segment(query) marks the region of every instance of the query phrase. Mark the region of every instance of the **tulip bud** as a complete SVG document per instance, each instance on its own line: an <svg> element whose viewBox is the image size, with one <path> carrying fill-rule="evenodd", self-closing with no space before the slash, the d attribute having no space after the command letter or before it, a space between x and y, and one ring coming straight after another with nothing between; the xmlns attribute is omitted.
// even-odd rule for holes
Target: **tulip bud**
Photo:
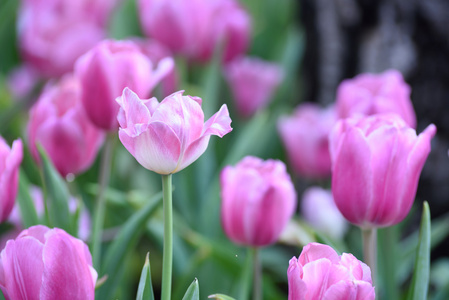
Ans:
<svg viewBox="0 0 449 300"><path fill-rule="evenodd" d="M289 175L287 174L285 166L281 161L273 160L264 161L255 157L247 156L234 167L226 166L222 171L220 177L222 205L221 214L222 225L227 236L235 243L250 246L265 246L275 243L295 211L297 199L295 190Z"/></svg>
<svg viewBox="0 0 449 300"><path fill-rule="evenodd" d="M403 220L410 210L414 200L420 174L430 150L430 142L436 131L436 127L432 123L421 134L417 135L414 129L410 128L405 121L395 114L381 114L362 118L353 118L341 120L337 123L330 135L330 149L332 161L332 191L336 205L342 213L344 217L352 223L365 228L392 226Z"/></svg>

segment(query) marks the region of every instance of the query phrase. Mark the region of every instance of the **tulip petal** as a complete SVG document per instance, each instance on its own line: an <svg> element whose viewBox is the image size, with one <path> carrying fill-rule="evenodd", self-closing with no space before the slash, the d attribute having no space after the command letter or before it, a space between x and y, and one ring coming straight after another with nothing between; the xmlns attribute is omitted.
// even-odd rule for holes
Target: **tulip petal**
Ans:
<svg viewBox="0 0 449 300"><path fill-rule="evenodd" d="M333 263L337 263L339 261L339 257L335 250L331 247L327 245L316 243L310 243L304 247L298 259L301 265L303 265L321 258L326 258Z"/></svg>
<svg viewBox="0 0 449 300"><path fill-rule="evenodd" d="M328 280L331 273L332 265L331 261L325 258L321 258L317 260L312 261L307 264L303 266L303 281L306 283L307 287L306 299L321 299L328 288Z"/></svg>
<svg viewBox="0 0 449 300"><path fill-rule="evenodd" d="M121 106L117 117L119 124L122 129L126 131L127 135L134 137L138 135L143 132L150 121L151 116L148 108L139 98L136 93L135 93L126 87L123 91L122 96L116 99L117 103ZM154 97L153 99L157 101Z"/></svg>
<svg viewBox="0 0 449 300"><path fill-rule="evenodd" d="M323 300L374 300L375 298L374 287L369 283L362 281L355 280L357 281L341 281L333 285L328 289L324 295Z"/></svg>
<svg viewBox="0 0 449 300"><path fill-rule="evenodd" d="M230 124L231 120L229 116L229 112L226 104L223 104L218 112L216 113L205 122L201 136L214 135L218 135L216 136L222 137L226 134L232 131Z"/></svg>
<svg viewBox="0 0 449 300"><path fill-rule="evenodd" d="M302 280L303 274L302 266L297 261L296 257L293 257L289 263L289 267L287 272L288 278L288 300L305 300L306 293L307 291L307 287L306 283Z"/></svg>

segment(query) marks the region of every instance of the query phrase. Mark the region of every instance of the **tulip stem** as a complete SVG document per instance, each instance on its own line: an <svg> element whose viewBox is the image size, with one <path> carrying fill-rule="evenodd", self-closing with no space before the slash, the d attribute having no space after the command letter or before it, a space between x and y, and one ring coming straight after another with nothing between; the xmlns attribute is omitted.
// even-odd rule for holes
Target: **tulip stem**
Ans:
<svg viewBox="0 0 449 300"><path fill-rule="evenodd" d="M366 228L362 229L363 249L364 258L364 262L370 267L371 271L371 275L374 287L375 282L377 283L376 277L377 273L377 228Z"/></svg>
<svg viewBox="0 0 449 300"><path fill-rule="evenodd" d="M93 226L91 240L91 246L94 268L100 272L100 262L102 238L102 234L105 216L105 196L104 198L105 191L109 182L109 178L111 166L112 152L114 145L115 135L109 134L103 148L100 165L99 184L99 188L97 196L96 203L93 220Z"/></svg>
<svg viewBox="0 0 449 300"><path fill-rule="evenodd" d="M172 199L172 175L170 174L168 175L162 175L163 202L164 224L163 254L162 286L161 299L164 300L171 300L172 269L173 259L173 222Z"/></svg>
<svg viewBox="0 0 449 300"><path fill-rule="evenodd" d="M254 272L253 293L253 300L261 300L262 298L262 269L261 262L259 258L259 248L255 247L251 249L253 253L253 262Z"/></svg>

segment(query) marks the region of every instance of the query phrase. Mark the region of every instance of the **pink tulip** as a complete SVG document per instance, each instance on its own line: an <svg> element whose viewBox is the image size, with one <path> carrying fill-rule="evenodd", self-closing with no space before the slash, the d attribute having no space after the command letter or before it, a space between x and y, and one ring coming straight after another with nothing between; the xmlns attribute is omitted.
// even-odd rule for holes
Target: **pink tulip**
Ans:
<svg viewBox="0 0 449 300"><path fill-rule="evenodd" d="M311 178L318 179L329 177L331 172L331 163L328 142L328 136L337 119L335 109L332 105L324 110L317 105L312 103L305 103L298 106L292 116L288 117L282 117L278 123L278 130L287 152L288 157L294 171L300 175Z"/></svg>
<svg viewBox="0 0 449 300"><path fill-rule="evenodd" d="M50 229L42 225L38 225L25 230L14 240L9 240L0 255L0 288L7 299L15 300L20 299L63 299L94 299L94 289L97 277L97 273L92 266L92 259L87 245L58 228Z"/></svg>
<svg viewBox="0 0 449 300"><path fill-rule="evenodd" d="M401 116L410 127L416 128L416 117L410 97L411 90L410 87L404 80L401 73L395 70L389 70L379 74L371 74L369 73L361 74L352 79L345 80L338 86L336 103L338 113L340 118L346 118L357 114L370 115L381 113L395 113Z"/></svg>
<svg viewBox="0 0 449 300"><path fill-rule="evenodd" d="M247 156L234 167L228 165L222 170L220 178L222 205L221 215L222 225L227 236L235 243L250 246L265 246L275 243L295 211L296 205L296 193L292 181L286 171L285 165L281 161L273 160L264 161L255 157Z"/></svg>
<svg viewBox="0 0 449 300"><path fill-rule="evenodd" d="M11 148L8 145L4 139L0 135L0 223L3 223L9 216L14 206L18 188L19 168L23 155L22 143L20 139L14 141Z"/></svg>
<svg viewBox="0 0 449 300"><path fill-rule="evenodd" d="M346 219L355 224L364 228L392 226L403 220L408 213L413 203L417 188L419 176L430 150L430 142L436 131L436 127L432 123L419 135L411 128L397 114L381 114L363 118L352 118L339 121L330 134L330 148L332 160L332 190L335 202Z"/></svg>
<svg viewBox="0 0 449 300"><path fill-rule="evenodd" d="M106 23L117 1L95 0L79 0L75 1L59 0L23 0L19 13L18 22L18 34L20 47L24 60L34 67L44 77L56 77L72 71L75 60L106 36Z"/></svg>
<svg viewBox="0 0 449 300"><path fill-rule="evenodd" d="M98 127L105 130L115 130L118 128L117 115L119 108L114 99L120 96L124 88L128 87L134 90L141 97L148 97L151 91L159 82L164 77L173 69L174 61L170 58L162 59L157 68L153 70L153 65L150 59L142 53L139 47L133 41L122 41L104 40L77 60L75 68L75 74L80 78L82 86L82 102L86 112L91 121Z"/></svg>
<svg viewBox="0 0 449 300"><path fill-rule="evenodd" d="M211 58L217 45L223 43L224 50L223 57L225 61L229 61L244 52L248 46L250 33L250 17L235 0L192 0L188 1L180 0L138 0L141 25L145 34L163 43L173 51L194 60L206 61Z"/></svg>
<svg viewBox="0 0 449 300"><path fill-rule="evenodd" d="M37 149L37 144L40 143L47 153L55 166L63 177L70 173L77 174L83 172L91 166L104 139L104 134L93 125L89 121L83 109L81 102L81 86L78 80L71 76L66 76L57 84L50 85L46 87L35 104L30 111L30 119L28 125L28 134L30 151L36 161L40 161Z"/></svg>
<svg viewBox="0 0 449 300"><path fill-rule="evenodd" d="M289 293L288 300L375 300L375 290L372 284L370 268L351 254L344 253L340 256L329 246L317 243L310 243L304 247L298 258L294 257L290 260L287 273L288 277Z"/></svg>
<svg viewBox="0 0 449 300"><path fill-rule="evenodd" d="M159 103L155 97L145 100L140 99L131 89L125 88L121 97L116 99L120 106L120 110L117 118L120 124L119 137L122 143L141 165L148 169L160 174L171 174L180 171L198 159L206 150L211 135L223 136L233 130L230 126L231 121L226 105L222 106L219 111L204 123L204 116L201 107L202 100L198 97L184 96L182 91L172 94Z"/></svg>
<svg viewBox="0 0 449 300"><path fill-rule="evenodd" d="M304 218L311 226L321 232L326 234L335 239L342 239L348 227L348 224L338 209L333 199L331 191L323 189L317 186L309 188L304 192L301 203L301 211Z"/></svg>
<svg viewBox="0 0 449 300"><path fill-rule="evenodd" d="M230 62L225 69L225 76L228 82L236 102L237 109L242 116L247 117L252 116L256 111L266 107L275 90L280 83L283 77L283 71L279 65L261 60L261 59L249 57L241 57Z"/></svg>

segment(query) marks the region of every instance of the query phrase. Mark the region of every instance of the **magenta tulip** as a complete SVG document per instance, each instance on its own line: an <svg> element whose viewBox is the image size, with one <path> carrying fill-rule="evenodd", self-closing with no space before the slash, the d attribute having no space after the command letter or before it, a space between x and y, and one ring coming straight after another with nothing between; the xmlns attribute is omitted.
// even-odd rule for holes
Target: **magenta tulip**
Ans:
<svg viewBox="0 0 449 300"><path fill-rule="evenodd" d="M287 272L289 289L288 300L375 300L375 290L372 284L370 268L351 254L344 253L340 256L329 246L317 243L310 243L304 247L299 257L293 257L289 263L289 267Z"/></svg>
<svg viewBox="0 0 449 300"><path fill-rule="evenodd" d="M305 220L314 228L321 232L326 234L335 239L342 239L348 227L348 223L347 222L338 209L333 199L331 191L323 189L317 186L307 188L304 192L301 203L301 213Z"/></svg>
<svg viewBox="0 0 449 300"><path fill-rule="evenodd" d="M225 76L228 82L234 97L236 104L237 111L244 117L249 117L257 111L266 107L275 90L280 83L283 77L283 72L281 68L278 64L267 62L257 58L249 57L242 57L234 60L227 65L225 69Z"/></svg>
<svg viewBox="0 0 449 300"><path fill-rule="evenodd" d="M436 128L433 124L428 126L418 137L415 130L409 127L404 120L395 114L381 114L363 118L352 118L339 121L330 134L330 148L332 160L332 190L335 202L340 210L347 220L363 228L384 227L396 224L403 220L408 213L414 201L420 174L430 150L430 141L436 132Z"/></svg>
<svg viewBox="0 0 449 300"><path fill-rule="evenodd" d="M9 216L14 206L18 188L19 168L23 155L23 150L22 143L20 139L14 141L11 148L8 145L4 139L0 135L0 223L3 223Z"/></svg>
<svg viewBox="0 0 449 300"><path fill-rule="evenodd" d="M95 287L97 273L92 266L91 255L87 246L84 242L71 236L63 230L57 228L51 229L41 225L37 225L25 230L14 240L9 240L0 255L0 288L7 299L13 300L24 299L62 299L81 300L94 299Z"/></svg>
<svg viewBox="0 0 449 300"><path fill-rule="evenodd" d="M338 86L336 102L338 114L340 118L345 118L353 116L357 114L366 115L371 115L381 113L395 113L401 116L410 127L416 128L416 118L412 103L410 98L411 88L404 80L401 73L395 70L389 70L379 74L371 74L369 73L361 74L352 79L345 80Z"/></svg>
<svg viewBox="0 0 449 300"><path fill-rule="evenodd" d="M52 85L48 85L44 90L35 104L30 111L30 119L28 125L28 134L30 151L36 161L40 162L39 154L37 148L37 144L40 144L47 153L56 168L63 177L70 173L77 174L83 172L91 166L104 139L104 135L102 131L98 130L88 119L83 109L81 102L81 86L79 81L75 78L71 76L66 76L61 79L59 83Z"/></svg>
<svg viewBox="0 0 449 300"><path fill-rule="evenodd" d="M92 122L98 127L105 130L115 130L118 128L117 117L119 107L114 100L121 95L124 88L128 87L135 91L141 97L148 97L151 91L160 81L165 76L173 69L174 62L172 58L162 59L157 68L153 70L153 65L151 61L140 49L133 41L121 41L105 40L98 44L92 49L77 60L75 67L75 74L81 80L82 88L82 101L85 111Z"/></svg>
<svg viewBox="0 0 449 300"><path fill-rule="evenodd" d="M331 173L331 162L330 158L328 136L337 119L334 105L322 110L318 105L311 103L305 103L298 106L292 116L288 117L282 117L278 123L278 130L287 152L287 154L293 170L298 174L305 177L316 179L328 178Z"/></svg>
<svg viewBox="0 0 449 300"><path fill-rule="evenodd" d="M287 173L285 165L281 161L273 160L264 161L256 157L247 156L234 167L228 165L222 170L220 178L222 203L221 208L221 215L222 225L227 236L235 243L250 246L265 246L275 243L295 211L297 202L295 189L290 177Z"/></svg>
<svg viewBox="0 0 449 300"><path fill-rule="evenodd" d="M204 116L201 106L202 101L199 97L183 96L183 90L166 97L160 104L155 97L147 100L141 100L131 89L125 88L121 97L117 98L120 108L118 119L120 125L119 137L123 145L136 159L142 166L157 173L166 175L178 172L192 163L205 152L211 135L223 136L233 130L230 126L231 121L226 105L222 106L219 111L204 123Z"/></svg>

